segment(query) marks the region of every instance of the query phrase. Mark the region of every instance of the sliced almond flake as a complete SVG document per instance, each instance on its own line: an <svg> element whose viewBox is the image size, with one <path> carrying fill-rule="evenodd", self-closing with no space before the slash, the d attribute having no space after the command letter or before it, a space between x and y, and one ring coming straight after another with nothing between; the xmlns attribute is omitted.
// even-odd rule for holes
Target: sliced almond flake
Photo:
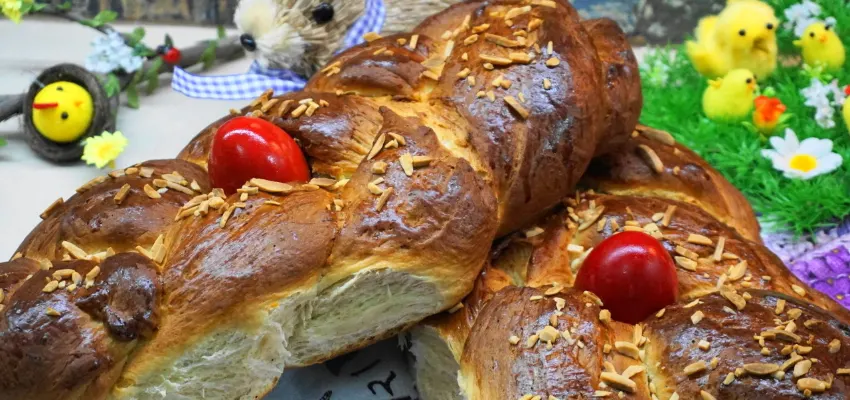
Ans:
<svg viewBox="0 0 850 400"><path fill-rule="evenodd" d="M837 375L850 375L850 368L838 368L836 372Z"/></svg>
<svg viewBox="0 0 850 400"><path fill-rule="evenodd" d="M367 157L367 160L370 160L375 157L378 153L383 147L385 140L386 136L383 132L376 140L372 148Z"/></svg>
<svg viewBox="0 0 850 400"><path fill-rule="evenodd" d="M746 272L748 264L746 260L742 260L742 261L730 267L728 275L730 281L736 281L742 278Z"/></svg>
<svg viewBox="0 0 850 400"><path fill-rule="evenodd" d="M841 341L838 339L833 339L828 345L828 350L830 354L834 354L839 352L841 348Z"/></svg>
<svg viewBox="0 0 850 400"><path fill-rule="evenodd" d="M527 5L522 7L515 7L511 9L506 12L503 18L506 20L510 20L530 12L532 7Z"/></svg>
<svg viewBox="0 0 850 400"><path fill-rule="evenodd" d="M534 347L537 343L539 339L538 335L534 334L533 333L526 341L525 348L530 348Z"/></svg>
<svg viewBox="0 0 850 400"><path fill-rule="evenodd" d="M617 341L613 344L616 351L623 355L631 358L637 360L639 359L639 350L637 346L630 342L622 341Z"/></svg>
<svg viewBox="0 0 850 400"><path fill-rule="evenodd" d="M296 118L300 117L307 110L308 106L305 104L300 104L297 108L293 110L290 114L291 117Z"/></svg>
<svg viewBox="0 0 850 400"><path fill-rule="evenodd" d="M329 187L334 185L337 181L333 179L327 178L314 178L309 181L309 184L312 184L321 187Z"/></svg>
<svg viewBox="0 0 850 400"><path fill-rule="evenodd" d="M120 205L127 196L131 187L129 184L124 184L119 190L116 194L113 199L116 205Z"/></svg>
<svg viewBox="0 0 850 400"><path fill-rule="evenodd" d="M328 107L330 103L323 99L320 99L319 102L320 106L324 107Z"/></svg>
<svg viewBox="0 0 850 400"><path fill-rule="evenodd" d="M481 98L485 97L486 93L486 92L482 90L483 91L478 91L476 94L476 98Z"/></svg>
<svg viewBox="0 0 850 400"><path fill-rule="evenodd" d="M638 131L649 139L653 140L666 145L672 146L676 144L674 137L670 133L663 131L647 127L643 127Z"/></svg>
<svg viewBox="0 0 850 400"><path fill-rule="evenodd" d="M639 154L643 160L654 172L659 174L664 171L664 166L661 160L653 149L643 144L639 144L637 148Z"/></svg>
<svg viewBox="0 0 850 400"><path fill-rule="evenodd" d="M768 363L749 363L743 365L744 371L751 375L758 376L767 376L772 374L780 369L779 365Z"/></svg>
<svg viewBox="0 0 850 400"><path fill-rule="evenodd" d="M406 139L401 135L396 133L390 132L387 134L399 143L399 144L403 146L406 145Z"/></svg>
<svg viewBox="0 0 850 400"><path fill-rule="evenodd" d="M375 184L377 183L371 182L367 184L367 189L374 195L379 195L381 194L385 191Z"/></svg>
<svg viewBox="0 0 850 400"><path fill-rule="evenodd" d="M495 101L495 93L491 90L489 91L487 91L486 95L491 102Z"/></svg>
<svg viewBox="0 0 850 400"><path fill-rule="evenodd" d="M411 36L409 44L409 48L412 50L414 50L416 49L419 37L419 35L417 34L415 34Z"/></svg>
<svg viewBox="0 0 850 400"><path fill-rule="evenodd" d="M676 254L678 254L692 260L696 261L699 257L697 253L690 250L682 246L676 246L675 250Z"/></svg>
<svg viewBox="0 0 850 400"><path fill-rule="evenodd" d="M646 370L646 367L642 365L631 365L625 369L621 374L622 376L626 378L630 378L633 376L643 372Z"/></svg>
<svg viewBox="0 0 850 400"><path fill-rule="evenodd" d="M90 189L95 186L108 180L108 176L98 176L89 181L80 187L76 189L77 194L78 193L82 193L89 189Z"/></svg>
<svg viewBox="0 0 850 400"><path fill-rule="evenodd" d="M463 40L464 45L470 45L474 43L478 40L479 36L478 34L473 34L471 35L470 35Z"/></svg>
<svg viewBox="0 0 850 400"><path fill-rule="evenodd" d="M696 299L682 307L686 309L691 308L704 303L700 300L700 299Z"/></svg>
<svg viewBox="0 0 850 400"><path fill-rule="evenodd" d="M600 398L606 397L614 393L611 392L609 391L600 390L596 390L593 395L593 397Z"/></svg>
<svg viewBox="0 0 850 400"><path fill-rule="evenodd" d="M507 90L508 88L509 90L512 85L512 83L510 80L504 79L500 82L500 84L502 88Z"/></svg>
<svg viewBox="0 0 850 400"><path fill-rule="evenodd" d="M475 86L476 82L476 77L474 76L468 76L466 80L467 80L468 86L472 87Z"/></svg>
<svg viewBox="0 0 850 400"><path fill-rule="evenodd" d="M375 174L385 174L387 169L388 164L382 161L378 161L373 164L371 168L371 172Z"/></svg>
<svg viewBox="0 0 850 400"><path fill-rule="evenodd" d="M715 251L713 255L713 259L716 261L721 261L723 252L725 245L726 238L722 236L721 235L718 239L717 245L715 249Z"/></svg>
<svg viewBox="0 0 850 400"><path fill-rule="evenodd" d="M699 234L689 234L687 241L689 243L704 245L709 246L713 245L713 243L710 238L707 237Z"/></svg>
<svg viewBox="0 0 850 400"><path fill-rule="evenodd" d="M423 71L421 75L427 78L435 81L439 81L440 77L439 75L434 72L430 70Z"/></svg>
<svg viewBox="0 0 850 400"><path fill-rule="evenodd" d="M770 330L763 331L760 335L766 338L773 338L787 342L794 343L798 343L802 341L802 337L800 335L780 329L768 329Z"/></svg>
<svg viewBox="0 0 850 400"><path fill-rule="evenodd" d="M683 372L688 376L696 374L701 372L707 370L707 364L702 360L695 362L684 367Z"/></svg>
<svg viewBox="0 0 850 400"><path fill-rule="evenodd" d="M395 41L399 44L397 45L403 46L407 43L407 39L405 38L399 38Z"/></svg>
<svg viewBox="0 0 850 400"><path fill-rule="evenodd" d="M504 99L505 102L518 113L523 120L527 119L529 115L529 111L522 106L514 97L510 96L505 96Z"/></svg>
<svg viewBox="0 0 850 400"><path fill-rule="evenodd" d="M45 313L46 315L56 317L61 316L61 313L55 309L51 307L47 307Z"/></svg>
<svg viewBox="0 0 850 400"><path fill-rule="evenodd" d="M470 72L471 72L469 68L464 68L464 69L460 71L455 75L459 78L464 79L469 76Z"/></svg>
<svg viewBox="0 0 850 400"><path fill-rule="evenodd" d="M188 185L189 183L183 176L178 173L178 172L175 171L169 174L164 174L163 173L162 178L167 181L183 185Z"/></svg>
<svg viewBox="0 0 850 400"><path fill-rule="evenodd" d="M558 297L556 297L552 299L554 299L556 306L556 310L560 311L564 308L566 304L566 300L562 298Z"/></svg>
<svg viewBox="0 0 850 400"><path fill-rule="evenodd" d="M508 342L512 345L516 345L519 343L520 339L519 337L515 335L511 335L508 339Z"/></svg>
<svg viewBox="0 0 850 400"><path fill-rule="evenodd" d="M289 99L280 103L275 112L274 115L280 118L283 118L286 113L287 112L289 107L294 101L295 100Z"/></svg>
<svg viewBox="0 0 850 400"><path fill-rule="evenodd" d="M794 292L798 295L802 297L805 297L807 294L806 290L799 286L795 284L792 284L791 287Z"/></svg>
<svg viewBox="0 0 850 400"><path fill-rule="evenodd" d="M121 177L125 175L125 171L123 170L114 170L110 172L109 171L108 175L113 178L117 178Z"/></svg>
<svg viewBox="0 0 850 400"><path fill-rule="evenodd" d="M196 194L189 188L184 186L173 182L167 181L166 184L167 188L181 192L185 194L192 195Z"/></svg>
<svg viewBox="0 0 850 400"><path fill-rule="evenodd" d="M527 29L529 32L533 31L541 26L543 22L543 20L538 18L533 18L529 21Z"/></svg>
<svg viewBox="0 0 850 400"><path fill-rule="evenodd" d="M305 115L309 117L313 115L316 110L320 108L319 104L312 102L313 103L309 103L309 105L306 111L305 110Z"/></svg>
<svg viewBox="0 0 850 400"><path fill-rule="evenodd" d="M602 372L600 378L604 382L609 386L615 389L630 393L634 393L636 389L636 383L630 379L621 375L615 373L607 372Z"/></svg>
<svg viewBox="0 0 850 400"><path fill-rule="evenodd" d="M55 280L52 280L49 282L43 287L42 292L47 293L51 293L57 289L59 284L59 282Z"/></svg>
<svg viewBox="0 0 850 400"><path fill-rule="evenodd" d="M45 219L51 214L58 208L64 204L64 198L60 197L48 206L40 215L40 219Z"/></svg>
<svg viewBox="0 0 850 400"><path fill-rule="evenodd" d="M405 174L409 177L413 174L414 171L413 158L410 153L405 153L400 156L399 161Z"/></svg>
<svg viewBox="0 0 850 400"><path fill-rule="evenodd" d="M662 219L661 225L667 227L670 223L673 215L677 208L677 206L673 205L668 205L667 209L666 210Z"/></svg>
<svg viewBox="0 0 850 400"><path fill-rule="evenodd" d="M676 256L674 259L677 265L682 268L689 271L694 272L697 270L697 262L688 258L680 256Z"/></svg>
<svg viewBox="0 0 850 400"><path fill-rule="evenodd" d="M720 288L720 294L734 305L739 311L743 309L746 304L746 300L742 296L738 295L736 291L728 285L725 285Z"/></svg>
<svg viewBox="0 0 850 400"><path fill-rule="evenodd" d="M543 87L546 91L547 90L551 89L552 86L551 82L548 78L544 78L543 83Z"/></svg>
<svg viewBox="0 0 850 400"><path fill-rule="evenodd" d="M79 247L72 243L68 241L61 241L61 245L73 258L83 260L88 257L88 253L83 250Z"/></svg>
<svg viewBox="0 0 850 400"><path fill-rule="evenodd" d="M365 41L370 42L377 40L381 38L381 35L375 32L368 32L364 34L363 33L362 37Z"/></svg>
<svg viewBox="0 0 850 400"><path fill-rule="evenodd" d="M546 60L545 65L548 67L552 68L557 66L560 64L560 60L558 58L554 57L550 57L550 58Z"/></svg>
<svg viewBox="0 0 850 400"><path fill-rule="evenodd" d="M489 33L485 33L484 36L485 40L493 43L500 46L510 48L519 47L522 45L518 41L510 39L506 37Z"/></svg>
<svg viewBox="0 0 850 400"><path fill-rule="evenodd" d="M552 0L531 0L531 4L534 5L542 6L552 8L556 8L556 2Z"/></svg>
<svg viewBox="0 0 850 400"><path fill-rule="evenodd" d="M389 187L383 192L377 201L376 206L376 211L381 211L386 204L390 196L393 192L394 191L393 187Z"/></svg>
<svg viewBox="0 0 850 400"><path fill-rule="evenodd" d="M428 166L434 160L430 157L426 156L413 156L412 159L412 164L414 168L420 168Z"/></svg>
<svg viewBox="0 0 850 400"><path fill-rule="evenodd" d="M787 310L787 313L789 317L789 319L794 320L798 319L802 314L802 310L795 308Z"/></svg>
<svg viewBox="0 0 850 400"><path fill-rule="evenodd" d="M513 61L509 58L484 54L479 54L479 58L485 62L488 62L494 65L503 66L511 65Z"/></svg>
<svg viewBox="0 0 850 400"><path fill-rule="evenodd" d="M485 23L476 26L471 29L472 33L480 33L485 31L490 28L490 24Z"/></svg>
<svg viewBox="0 0 850 400"><path fill-rule="evenodd" d="M655 314L656 318L662 318L666 311L666 308L663 308L660 310Z"/></svg>

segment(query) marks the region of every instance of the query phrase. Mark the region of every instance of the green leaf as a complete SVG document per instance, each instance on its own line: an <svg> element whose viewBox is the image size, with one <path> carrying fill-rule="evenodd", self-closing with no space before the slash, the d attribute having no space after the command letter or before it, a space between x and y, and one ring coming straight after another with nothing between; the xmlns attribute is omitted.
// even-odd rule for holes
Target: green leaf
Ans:
<svg viewBox="0 0 850 400"><path fill-rule="evenodd" d="M92 27L99 27L110 22L114 21L118 16L117 12L110 10L104 10L99 12L95 17L89 20L83 20L79 22L83 24Z"/></svg>
<svg viewBox="0 0 850 400"><path fill-rule="evenodd" d="M7 143L5 139L1 137L0 138L0 147L2 147L6 145Z"/></svg>
<svg viewBox="0 0 850 400"><path fill-rule="evenodd" d="M131 47L137 47L146 34L144 27L136 27L126 38L127 44Z"/></svg>
<svg viewBox="0 0 850 400"><path fill-rule="evenodd" d="M61 10L70 10L72 7L72 2L68 1L66 1L56 6Z"/></svg>
<svg viewBox="0 0 850 400"><path fill-rule="evenodd" d="M32 3L32 11L36 12L40 11L46 7L47 5L48 4L40 3Z"/></svg>
<svg viewBox="0 0 850 400"><path fill-rule="evenodd" d="M146 93L151 94L155 91L159 84L159 72L162 67L164 63L161 57L158 57L153 60L150 68L146 70L145 74L146 74L147 85L146 86Z"/></svg>
<svg viewBox="0 0 850 400"><path fill-rule="evenodd" d="M116 75L111 73L106 76L106 81L104 84L104 89L108 97L112 97L116 95L120 92L120 83Z"/></svg>
<svg viewBox="0 0 850 400"><path fill-rule="evenodd" d="M139 109L139 97L137 89L135 82L131 82L127 87L125 91L127 98L127 103L128 107L135 109Z"/></svg>
<svg viewBox="0 0 850 400"><path fill-rule="evenodd" d="M165 37L165 43L164 43L166 47L173 47L173 41L170 35L166 34Z"/></svg>
<svg viewBox="0 0 850 400"><path fill-rule="evenodd" d="M226 37L226 33L225 28L223 25L218 25L217 28L217 37L220 41L220 39L224 39Z"/></svg>
<svg viewBox="0 0 850 400"><path fill-rule="evenodd" d="M148 57L156 55L155 51L147 47L142 43L138 43L134 48L134 49L133 53L138 56L144 57Z"/></svg>
<svg viewBox="0 0 850 400"><path fill-rule="evenodd" d="M208 42L208 45L201 55L200 57L200 61L203 65L204 70L208 69L214 65L215 59L215 52L217 48L218 42L215 40Z"/></svg>
<svg viewBox="0 0 850 400"><path fill-rule="evenodd" d="M24 15L28 14L34 8L34 4L29 2L21 2L20 8L20 12L23 16Z"/></svg>

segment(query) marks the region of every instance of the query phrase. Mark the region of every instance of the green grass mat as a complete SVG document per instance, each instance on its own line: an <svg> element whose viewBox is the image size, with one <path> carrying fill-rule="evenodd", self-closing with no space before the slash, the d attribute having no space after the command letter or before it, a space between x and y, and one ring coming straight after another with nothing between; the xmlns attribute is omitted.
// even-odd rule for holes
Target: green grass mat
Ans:
<svg viewBox="0 0 850 400"><path fill-rule="evenodd" d="M810 232L818 228L833 226L850 213L850 135L841 116L841 108L836 109L835 117L836 127L824 130L814 121L815 109L804 105L805 99L799 91L809 85L811 77L803 72L801 66L785 67L780 65L774 75L759 82L761 89L772 87L776 96L788 107L786 112L794 115L786 124L795 131L800 140L810 137L827 138L833 140L835 152L841 155L845 162L834 172L805 181L788 179L772 167L770 161L760 155L760 150L771 146L739 123L732 124L709 121L702 113L701 98L708 81L696 72L681 46L672 46L649 53L641 66L644 100L641 123L671 132L678 140L696 151L720 171L748 197L756 211L762 215L762 220L771 224L777 229L790 230L798 234ZM850 8L841 0L819 0L824 17L831 16L837 19L836 30L846 46L850 46ZM796 56L800 52L791 44L795 38L793 32L783 27L785 21L784 10L798 1L775 0L770 2L780 20L778 39L781 56ZM850 83L850 56L843 70L832 75L842 87Z"/></svg>

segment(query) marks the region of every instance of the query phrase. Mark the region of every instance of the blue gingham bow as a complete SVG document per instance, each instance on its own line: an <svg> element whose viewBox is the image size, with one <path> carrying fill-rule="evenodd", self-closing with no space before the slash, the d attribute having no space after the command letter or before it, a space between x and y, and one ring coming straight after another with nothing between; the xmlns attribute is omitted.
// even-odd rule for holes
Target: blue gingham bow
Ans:
<svg viewBox="0 0 850 400"><path fill-rule="evenodd" d="M275 93L293 91L302 89L306 83L306 79L289 70L271 69L262 68L255 60L250 67L248 72L243 74L212 76L205 76L192 74L178 67L174 68L172 80L172 89L192 98L226 100L243 100L255 98L268 89L273 89ZM385 19L386 11L383 0L366 0L366 8L363 16L356 21L345 35L342 47L339 51L364 42L362 36L369 32L379 32L383 26Z"/></svg>

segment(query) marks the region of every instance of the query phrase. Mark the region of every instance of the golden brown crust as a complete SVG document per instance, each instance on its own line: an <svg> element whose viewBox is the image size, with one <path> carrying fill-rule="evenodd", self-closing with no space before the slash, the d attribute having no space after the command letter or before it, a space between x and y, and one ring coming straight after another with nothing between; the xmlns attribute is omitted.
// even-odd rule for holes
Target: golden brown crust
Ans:
<svg viewBox="0 0 850 400"><path fill-rule="evenodd" d="M107 258L99 267L94 262L81 260L54 262L52 270L43 270L33 260L21 259L0 265L5 277L17 276L15 284L11 279L4 279L0 287L6 292L5 308L0 313L0 399L62 399L74 397L87 398L101 397L107 392L136 343L135 339L149 336L157 327L159 320L158 313L161 288L153 262L138 254L124 253ZM86 278L97 267L101 272L91 277L92 286L88 288L82 283L72 291L65 289L73 282L71 277L64 279L65 284L51 292L45 292L46 281L53 279L53 274L65 270L71 270ZM30 278L21 277L22 273L32 274ZM111 375L114 379L102 379Z"/></svg>
<svg viewBox="0 0 850 400"><path fill-rule="evenodd" d="M748 399L757 394L760 399L800 399L804 393L796 385L800 378L812 378L824 381L832 381L831 389L813 396L819 399L845 399L848 394L849 376L837 374L839 368L846 368L850 357L850 338L847 334L847 326L836 321L835 317L818 308L790 297L762 291L750 291L752 298L742 312L729 312L730 303L717 294L701 298L700 304L687 308L683 303L668 307L661 318L647 318L645 333L650 339L646 347L645 363L659 398L666 399L675 391L681 399L699 398L701 389L719 399ZM770 375L758 376L752 373L735 374L736 369L745 369L745 364L766 364L771 370L786 364L782 379ZM687 366L702 361L709 366L705 371L687 375L684 371ZM803 372L806 366L787 361L797 359L810 367L805 374L794 376L794 371ZM695 325L691 320L691 316L698 311L705 316ZM783 312L777 313L777 302L780 298L785 303ZM784 331L792 330L790 334L770 334L778 327ZM704 351L697 346L704 340L710 344ZM723 383L731 372L733 376L730 383ZM717 363L713 368L711 360L716 358ZM751 365L747 371L758 371ZM768 355L762 354L763 348L767 349ZM762 347L759 337L765 338ZM788 328L792 321L794 328Z"/></svg>
<svg viewBox="0 0 850 400"><path fill-rule="evenodd" d="M597 50L602 66L606 84L606 92L611 109L606 126L610 133L606 145L598 148L597 154L604 154L612 151L621 143L625 141L638 122L643 103L641 84L637 61L625 34L616 22L607 18L584 20L582 24L590 35Z"/></svg>
<svg viewBox="0 0 850 400"><path fill-rule="evenodd" d="M479 315L464 349L461 362L462 385L466 387L471 399L516 399L528 394L546 399L549 395L564 399L593 397L597 390L605 390L600 379L606 361L611 363L619 374L631 365L638 366L641 362L626 357L615 351L604 352L605 346L623 340L631 341L633 334L631 326L612 322L606 325L599 321L600 306L589 303L589 298L576 292L571 291L545 296L544 291L531 288L508 287L496 293ZM645 374L641 372L631 377L637 392L647 393ZM559 332L550 345L539 338L546 338L543 329ZM515 345L510 342L511 335L520 340ZM555 298L563 299L564 303L560 308ZM629 397L649 399L649 395Z"/></svg>
<svg viewBox="0 0 850 400"><path fill-rule="evenodd" d="M624 146L614 153L594 159L583 178L583 184L600 192L633 196L662 197L697 205L722 222L736 229L741 235L750 240L761 244L760 229L751 206L744 196L716 170L691 150L678 143L666 144L655 138L662 137L672 140L672 136L668 133L644 126L637 126L638 136L633 136ZM656 154L662 165L662 171L656 172L643 154L639 146L646 146Z"/></svg>
<svg viewBox="0 0 850 400"><path fill-rule="evenodd" d="M116 252L134 251L137 246L149 248L159 236L167 231L181 206L194 196L170 188L157 199L150 198L143 188L147 185L157 190L154 180L176 171L186 179L185 188L189 187L194 180L202 190L198 194L210 191L209 179L205 171L197 166L183 160L158 160L146 162L134 167L131 175L124 174L115 178L105 176L103 182L78 192L56 208L30 233L17 250L27 257L37 259L60 260L69 252L61 246L63 241L68 241L90 254L105 251L110 247ZM129 191L120 203L116 204L115 197L125 184L130 186ZM142 176L142 169L153 168L153 174L149 177Z"/></svg>

